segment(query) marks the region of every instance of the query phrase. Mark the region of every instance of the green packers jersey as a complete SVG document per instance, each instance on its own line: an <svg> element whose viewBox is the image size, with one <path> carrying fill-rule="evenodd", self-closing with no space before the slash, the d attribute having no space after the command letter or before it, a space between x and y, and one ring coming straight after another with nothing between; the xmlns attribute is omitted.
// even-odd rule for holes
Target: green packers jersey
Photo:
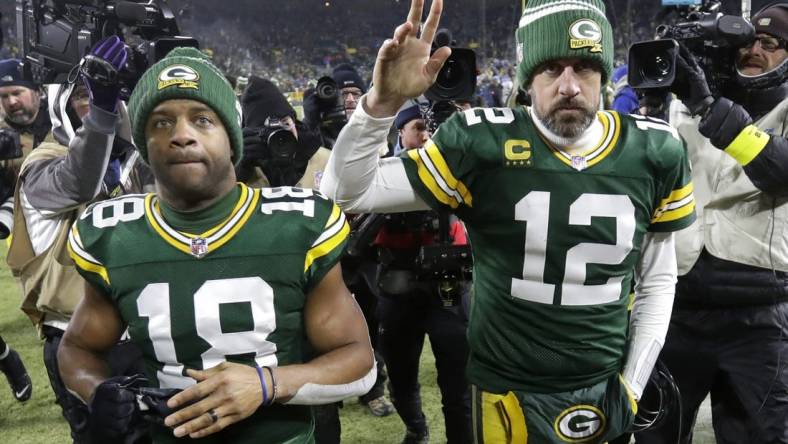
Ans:
<svg viewBox="0 0 788 444"><path fill-rule="evenodd" d="M156 194L132 195L97 203L88 208L72 228L69 239L71 253L82 276L111 299L118 309L132 339L142 348L151 386L183 388L196 382L185 375L185 369L206 369L227 361L263 366L282 366L305 362L311 353L305 332L303 311L307 294L340 259L350 229L342 211L317 191L289 187L254 189L240 184L234 192L240 196L230 214L218 225L198 235L176 230L163 219ZM311 442L313 425L309 406L276 406L260 408L253 416L231 426L204 442L240 443L263 442ZM174 441L171 431L161 429L156 437L156 443Z"/></svg>
<svg viewBox="0 0 788 444"><path fill-rule="evenodd" d="M662 121L608 112L597 113L605 133L595 147L581 156L571 156L551 145L536 129L525 107L518 108L472 109L452 116L422 149L409 151L404 163L410 183L432 208L449 208L465 221L474 255L474 296L468 333L471 352L468 373L470 381L487 391L499 393L516 390L544 393L567 391L597 383L621 369L627 335L627 300L645 232L669 232L688 226L694 219L694 202L686 152L675 131Z"/></svg>

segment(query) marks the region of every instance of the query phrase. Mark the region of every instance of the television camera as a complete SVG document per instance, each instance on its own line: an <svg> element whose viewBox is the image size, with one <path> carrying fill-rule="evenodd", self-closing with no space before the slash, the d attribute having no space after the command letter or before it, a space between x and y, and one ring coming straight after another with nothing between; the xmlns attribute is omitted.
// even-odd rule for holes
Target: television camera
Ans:
<svg viewBox="0 0 788 444"><path fill-rule="evenodd" d="M477 77L476 53L472 50L467 48L458 48L450 30L444 28L437 30L432 46L432 52L443 46L451 46L452 53L438 74L435 82L424 94L429 103L420 104L420 111L432 135L440 125L458 109L453 102L457 100L471 100L475 94Z"/></svg>
<svg viewBox="0 0 788 444"><path fill-rule="evenodd" d="M629 50L628 83L634 88L641 89L669 87L674 81L676 74L676 60L679 48L678 41L682 42L698 60L699 65L703 68L712 93L716 95L725 89L734 77L735 49L753 40L755 35L754 27L744 18L733 15L725 15L720 12L721 2L714 0L691 1L692 6L678 6L680 22L672 25L663 24L657 27L656 32L658 39L632 44Z"/></svg>
<svg viewBox="0 0 788 444"><path fill-rule="evenodd" d="M16 0L16 22L19 45L22 51L21 75L38 83L62 83L75 80L76 74L75 68L95 44L108 36L117 35L128 43L133 40L139 41L131 46L130 56L125 68L116 75L123 88L122 96L127 98L143 71L162 58L172 49L179 46L199 47L197 41L190 37L181 36L174 13L165 0Z"/></svg>

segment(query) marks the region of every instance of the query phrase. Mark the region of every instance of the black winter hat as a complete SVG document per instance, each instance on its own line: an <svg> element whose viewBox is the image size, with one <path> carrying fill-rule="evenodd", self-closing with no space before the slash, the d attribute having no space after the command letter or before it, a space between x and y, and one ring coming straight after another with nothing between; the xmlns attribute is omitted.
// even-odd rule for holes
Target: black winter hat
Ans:
<svg viewBox="0 0 788 444"><path fill-rule="evenodd" d="M0 87L9 86L22 86L31 89L37 89L38 85L31 81L24 79L21 74L19 68L21 61L18 59L8 59L0 61Z"/></svg>
<svg viewBox="0 0 788 444"><path fill-rule="evenodd" d="M352 65L345 63L337 66L333 71L331 76L337 84L339 88L352 87L357 87L364 93L366 92L367 88L360 75Z"/></svg>
<svg viewBox="0 0 788 444"><path fill-rule="evenodd" d="M274 116L278 117L291 116L295 121L296 113L285 97L277 87L277 86L270 81L253 75L249 80L248 86L241 99L241 103L243 111L245 127L262 127L268 117Z"/></svg>
<svg viewBox="0 0 788 444"><path fill-rule="evenodd" d="M752 18L752 24L754 25L756 32L769 34L782 39L788 42L788 3L784 2L780 2L766 7L755 14Z"/></svg>

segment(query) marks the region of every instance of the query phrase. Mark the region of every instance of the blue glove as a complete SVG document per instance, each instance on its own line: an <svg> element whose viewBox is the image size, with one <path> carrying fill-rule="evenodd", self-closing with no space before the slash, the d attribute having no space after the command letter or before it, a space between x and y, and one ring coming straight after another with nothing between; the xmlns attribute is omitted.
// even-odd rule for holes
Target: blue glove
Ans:
<svg viewBox="0 0 788 444"><path fill-rule="evenodd" d="M121 89L119 73L124 67L128 58L128 50L124 42L118 36L110 36L97 43L91 50L90 54L83 59L80 69L80 75L89 92L91 103L109 112L116 112Z"/></svg>
<svg viewBox="0 0 788 444"><path fill-rule="evenodd" d="M703 115L714 100L707 82L704 71L698 64L695 58L689 50L684 45L680 43L680 48L676 60L676 78L670 90L680 99L693 115Z"/></svg>
<svg viewBox="0 0 788 444"><path fill-rule="evenodd" d="M125 436L131 434L142 425L142 417L135 392L133 388L142 386L148 381L140 375L130 376L119 376L110 378L101 383L95 390L90 400L89 405L91 427L94 435L106 439Z"/></svg>

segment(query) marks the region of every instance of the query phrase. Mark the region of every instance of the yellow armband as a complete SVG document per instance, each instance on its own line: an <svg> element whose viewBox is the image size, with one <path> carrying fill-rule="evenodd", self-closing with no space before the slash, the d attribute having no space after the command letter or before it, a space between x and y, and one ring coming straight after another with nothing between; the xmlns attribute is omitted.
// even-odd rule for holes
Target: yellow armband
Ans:
<svg viewBox="0 0 788 444"><path fill-rule="evenodd" d="M723 150L734 158L740 165L745 166L751 162L764 148L768 143L770 136L753 125L749 125L742 130L728 147Z"/></svg>

